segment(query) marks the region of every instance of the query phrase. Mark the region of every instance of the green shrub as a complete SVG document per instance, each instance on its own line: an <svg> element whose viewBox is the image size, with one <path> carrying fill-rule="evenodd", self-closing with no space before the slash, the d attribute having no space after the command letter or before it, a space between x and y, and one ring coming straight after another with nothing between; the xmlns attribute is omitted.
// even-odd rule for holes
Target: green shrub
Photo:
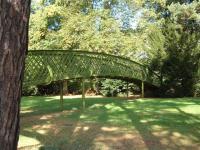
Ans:
<svg viewBox="0 0 200 150"><path fill-rule="evenodd" d="M27 87L23 87L22 91L22 95L25 96L31 96L38 95L38 90L37 86L29 86Z"/></svg>
<svg viewBox="0 0 200 150"><path fill-rule="evenodd" d="M102 80L101 83L100 93L104 96L110 97L114 97L118 95L118 93L123 92L124 92L126 87L126 83L124 81L118 80L108 79L104 79L106 80Z"/></svg>
<svg viewBox="0 0 200 150"><path fill-rule="evenodd" d="M194 96L196 97L200 97L200 83L198 83L195 85L195 89Z"/></svg>

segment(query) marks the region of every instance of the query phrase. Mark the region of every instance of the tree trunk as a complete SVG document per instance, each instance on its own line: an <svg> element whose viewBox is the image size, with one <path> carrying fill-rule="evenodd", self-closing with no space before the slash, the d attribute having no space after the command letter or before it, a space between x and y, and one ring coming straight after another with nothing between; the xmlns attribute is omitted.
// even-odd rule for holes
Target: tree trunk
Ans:
<svg viewBox="0 0 200 150"><path fill-rule="evenodd" d="M27 51L28 45L28 27L30 8L30 0L0 0L0 150L16 150L19 136L19 120L20 104L22 84L24 68L25 56Z"/></svg>

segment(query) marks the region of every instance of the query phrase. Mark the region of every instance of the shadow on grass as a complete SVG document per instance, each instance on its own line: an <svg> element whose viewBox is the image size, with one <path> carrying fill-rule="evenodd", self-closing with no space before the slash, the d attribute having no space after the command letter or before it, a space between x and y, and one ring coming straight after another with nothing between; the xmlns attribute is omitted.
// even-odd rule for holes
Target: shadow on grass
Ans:
<svg viewBox="0 0 200 150"><path fill-rule="evenodd" d="M126 104L119 106L124 109L127 113L132 122L132 124L140 134L149 150L162 149L198 149L199 146L200 136L199 132L200 128L200 117L183 111L180 109L190 105L196 105L197 101L193 102L189 101L190 102L182 100L178 102L169 100L164 100L158 101L146 100L148 101L135 102L135 107L131 108L132 107L126 108L129 106Z"/></svg>
<svg viewBox="0 0 200 150"><path fill-rule="evenodd" d="M82 110L82 99L65 99L64 108L65 111L61 112L61 109L59 105L59 100L52 97L25 97L22 102L22 120L21 135L37 139L42 146L40 149L55 149L63 150L68 149L72 150L107 149L147 149L151 150L162 149L190 149L197 150L199 146L200 136L200 99L187 98L181 99L142 99L127 101L116 99L98 98L86 99L86 110ZM132 132L135 132L136 137L127 139L117 138L126 134L126 132L121 132L121 128L125 128ZM113 131L105 131L103 130L105 126L111 129L113 126L120 127Z"/></svg>

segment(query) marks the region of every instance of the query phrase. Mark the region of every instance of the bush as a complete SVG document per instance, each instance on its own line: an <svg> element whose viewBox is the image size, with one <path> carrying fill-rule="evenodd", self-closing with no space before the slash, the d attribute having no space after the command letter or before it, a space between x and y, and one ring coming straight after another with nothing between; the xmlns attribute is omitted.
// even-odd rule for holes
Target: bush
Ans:
<svg viewBox="0 0 200 150"><path fill-rule="evenodd" d="M200 97L200 83L197 83L194 88L195 89L194 94L195 97Z"/></svg>
<svg viewBox="0 0 200 150"><path fill-rule="evenodd" d="M41 95L55 95L60 93L60 83L58 82L53 82L47 85L39 85L38 88L38 94Z"/></svg>
<svg viewBox="0 0 200 150"><path fill-rule="evenodd" d="M105 79L106 80L102 80L101 83L100 93L104 96L111 97L111 96L114 97L118 95L118 93L125 91L126 83L123 81L119 80Z"/></svg>
<svg viewBox="0 0 200 150"><path fill-rule="evenodd" d="M37 86L29 86L27 87L23 87L22 91L22 95L25 96L31 96L38 95L38 90Z"/></svg>
<svg viewBox="0 0 200 150"><path fill-rule="evenodd" d="M81 81L70 80L68 83L68 92L72 94L81 94Z"/></svg>

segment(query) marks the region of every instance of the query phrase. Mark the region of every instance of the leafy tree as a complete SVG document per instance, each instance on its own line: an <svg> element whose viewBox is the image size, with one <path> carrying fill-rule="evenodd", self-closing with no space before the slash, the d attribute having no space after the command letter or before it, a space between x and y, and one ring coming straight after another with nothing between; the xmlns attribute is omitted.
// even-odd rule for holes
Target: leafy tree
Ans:
<svg viewBox="0 0 200 150"><path fill-rule="evenodd" d="M147 62L153 70L159 72L162 78L163 84L163 90L164 94L171 96L192 96L195 90L194 86L198 81L199 76L198 73L200 54L199 46L200 34L199 30L200 28L200 16L199 9L200 3L195 1L191 2L185 1L187 2L180 1L180 3L171 3L169 0L164 3L161 3L165 1L152 1L152 3L148 4L148 8L152 15L146 17L142 23L144 24L141 29L144 33L145 37L143 41L147 40L145 46Z"/></svg>
<svg viewBox="0 0 200 150"><path fill-rule="evenodd" d="M119 2L124 1L124 5L127 2L123 0L109 1L100 1L96 0L92 1L91 0L85 1L67 1L57 0L55 1L43 1L39 8L31 15L30 28L30 40L29 49L66 49L71 50L78 49L92 51L104 52L111 53L119 55L125 55L131 51L136 49L133 41L135 40L134 36L131 32L127 34L122 29L121 23L117 19L113 9L118 7L117 6L122 3Z"/></svg>
<svg viewBox="0 0 200 150"><path fill-rule="evenodd" d="M198 11L200 3L194 2L190 4L174 4L170 5L169 9L171 13L170 19L166 19L165 29L164 33L166 40L165 46L167 54L167 58L164 62L163 68L163 72L165 76L165 81L170 88L172 88L176 91L175 95L180 96L193 96L194 91L193 87L196 82L196 78L198 71L198 67L200 56L199 44L200 36L200 14Z"/></svg>

